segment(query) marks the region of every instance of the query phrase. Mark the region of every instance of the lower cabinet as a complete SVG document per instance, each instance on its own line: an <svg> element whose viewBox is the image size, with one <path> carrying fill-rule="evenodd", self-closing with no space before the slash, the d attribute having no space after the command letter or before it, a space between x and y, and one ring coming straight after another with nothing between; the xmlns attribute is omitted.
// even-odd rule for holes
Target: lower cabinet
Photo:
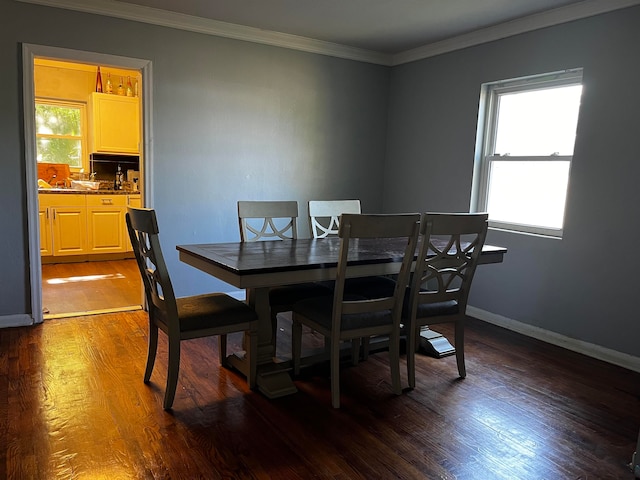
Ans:
<svg viewBox="0 0 640 480"><path fill-rule="evenodd" d="M50 194L52 195L40 195L41 254L58 256L73 255L86 254L86 215L85 196L81 194Z"/></svg>
<svg viewBox="0 0 640 480"><path fill-rule="evenodd" d="M127 196L123 195L87 195L86 201L87 207L88 248L87 253L117 253L126 251L128 243L127 240L126 226L123 220L124 211L126 210Z"/></svg>
<svg viewBox="0 0 640 480"><path fill-rule="evenodd" d="M141 199L140 195L127 195L127 206L137 208L141 208ZM126 227L126 219L124 219L125 228L126 242L125 240L127 251L132 253L133 249ZM125 211L126 214L126 208Z"/></svg>
<svg viewBox="0 0 640 480"><path fill-rule="evenodd" d="M40 256L60 256L123 253L132 251L124 217L127 205L141 206L140 195L78 194L63 194L39 194Z"/></svg>

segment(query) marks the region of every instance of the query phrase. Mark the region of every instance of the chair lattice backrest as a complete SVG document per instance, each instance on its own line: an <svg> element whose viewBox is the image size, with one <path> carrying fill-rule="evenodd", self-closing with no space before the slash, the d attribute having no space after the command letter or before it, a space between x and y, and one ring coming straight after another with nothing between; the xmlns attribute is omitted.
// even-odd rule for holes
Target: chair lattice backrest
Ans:
<svg viewBox="0 0 640 480"><path fill-rule="evenodd" d="M352 214L361 214L361 209L360 200L334 200L320 201L312 200L308 202L309 223L311 232L313 238L324 238L328 236L333 236L338 234L340 218L340 215L347 213Z"/></svg>
<svg viewBox="0 0 640 480"><path fill-rule="evenodd" d="M435 303L455 301L463 314L464 313L471 284L486 237L488 224L488 215L484 213L477 214L457 213L448 214L442 213L427 213L422 216L421 227L422 242L413 275L411 307L415 309L418 303Z"/></svg>
<svg viewBox="0 0 640 480"><path fill-rule="evenodd" d="M420 218L418 214L371 215L365 214L342 214L339 235L341 241L334 294L333 321L332 330L339 333L342 315L357 314L387 310L391 310L394 324L399 328L402 300L408 281L411 266L416 248ZM368 299L351 300L346 298L344 290L346 278L350 276L348 263L359 248L367 246L358 244L360 240L381 241L402 238L406 239L403 252L397 257L402 263L398 276L393 296ZM367 331L363 331L362 336L367 335Z"/></svg>
<svg viewBox="0 0 640 480"><path fill-rule="evenodd" d="M297 201L238 201L238 216L241 241L246 242L265 240L278 240L293 239L297 238L297 228L298 206Z"/></svg>
<svg viewBox="0 0 640 480"><path fill-rule="evenodd" d="M171 319L176 319L176 326L178 316L175 295L159 242L159 231L155 211L151 209L134 208L130 207L127 210L126 219L129 235L136 259L143 281L150 314L156 319L168 325L172 323Z"/></svg>

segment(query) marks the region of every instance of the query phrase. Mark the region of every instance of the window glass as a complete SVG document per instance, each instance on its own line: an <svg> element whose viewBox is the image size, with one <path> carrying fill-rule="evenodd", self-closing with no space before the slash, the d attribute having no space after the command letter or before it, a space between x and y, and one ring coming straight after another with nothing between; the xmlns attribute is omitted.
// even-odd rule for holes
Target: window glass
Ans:
<svg viewBox="0 0 640 480"><path fill-rule="evenodd" d="M57 163L67 163L70 167L79 169L83 167L83 106L77 106L60 103L49 103L37 102L35 119L36 123L36 153L38 162Z"/></svg>
<svg viewBox="0 0 640 480"><path fill-rule="evenodd" d="M572 155L574 145L582 85L567 86L503 94L499 95L498 105L495 154L525 156L558 154L560 155Z"/></svg>
<svg viewBox="0 0 640 480"><path fill-rule="evenodd" d="M493 221L546 227L556 229L562 228L567 185L568 181L570 161L555 161L551 162L535 161L510 162L506 161L493 161L491 165L491 172L487 206Z"/></svg>

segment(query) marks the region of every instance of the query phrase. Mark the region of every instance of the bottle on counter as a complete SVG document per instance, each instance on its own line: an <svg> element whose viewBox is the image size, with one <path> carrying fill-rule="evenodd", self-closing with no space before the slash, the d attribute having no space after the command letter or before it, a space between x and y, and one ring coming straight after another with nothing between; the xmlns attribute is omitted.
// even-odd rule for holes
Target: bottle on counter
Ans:
<svg viewBox="0 0 640 480"><path fill-rule="evenodd" d="M124 179L120 164L118 164L117 167L114 184L114 190L121 190L123 189Z"/></svg>
<svg viewBox="0 0 640 480"><path fill-rule="evenodd" d="M127 81L126 92L126 96L129 97L133 97L133 90L130 76L128 76Z"/></svg>
<svg viewBox="0 0 640 480"><path fill-rule="evenodd" d="M105 87L105 93L110 94L114 93L113 92L113 87L112 82L110 77L110 73L108 73Z"/></svg>
<svg viewBox="0 0 640 480"><path fill-rule="evenodd" d="M101 73L100 68L100 66L97 67L96 86L96 92L102 92L103 90Z"/></svg>
<svg viewBox="0 0 640 480"><path fill-rule="evenodd" d="M120 82L117 88L117 94L119 95L123 95L125 94L123 84L123 77L120 77Z"/></svg>

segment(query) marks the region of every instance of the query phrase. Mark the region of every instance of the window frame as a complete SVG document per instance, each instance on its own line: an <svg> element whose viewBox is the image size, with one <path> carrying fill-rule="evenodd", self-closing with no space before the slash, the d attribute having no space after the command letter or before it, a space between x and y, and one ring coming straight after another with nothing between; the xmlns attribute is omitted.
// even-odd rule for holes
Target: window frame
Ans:
<svg viewBox="0 0 640 480"><path fill-rule="evenodd" d="M76 108L80 110L80 136L45 134L37 133L37 127L35 132L36 144L38 138L50 138L71 139L73 140L80 139L81 145L81 159L82 167L69 166L71 173L78 173L82 171L89 171L89 155L88 151L87 124L87 106L86 102L59 99L43 97L35 97L35 106L40 105L48 105L61 107ZM38 150L36 146L36 163L42 163L37 160Z"/></svg>
<svg viewBox="0 0 640 480"><path fill-rule="evenodd" d="M497 133L499 97L505 94L523 92L575 85L583 85L583 68L577 68L568 70L482 84L481 91L477 141L473 180L471 212L487 212L489 192L491 168L494 162L548 161L569 161L569 177L567 181L567 193L569 187L573 155L560 155L552 153L548 155L523 156L506 154L500 154L495 152ZM563 211L563 227L555 228L521 223L500 221L489 219L489 227L493 228L521 233L537 234L547 236L561 238L563 234L564 218Z"/></svg>

